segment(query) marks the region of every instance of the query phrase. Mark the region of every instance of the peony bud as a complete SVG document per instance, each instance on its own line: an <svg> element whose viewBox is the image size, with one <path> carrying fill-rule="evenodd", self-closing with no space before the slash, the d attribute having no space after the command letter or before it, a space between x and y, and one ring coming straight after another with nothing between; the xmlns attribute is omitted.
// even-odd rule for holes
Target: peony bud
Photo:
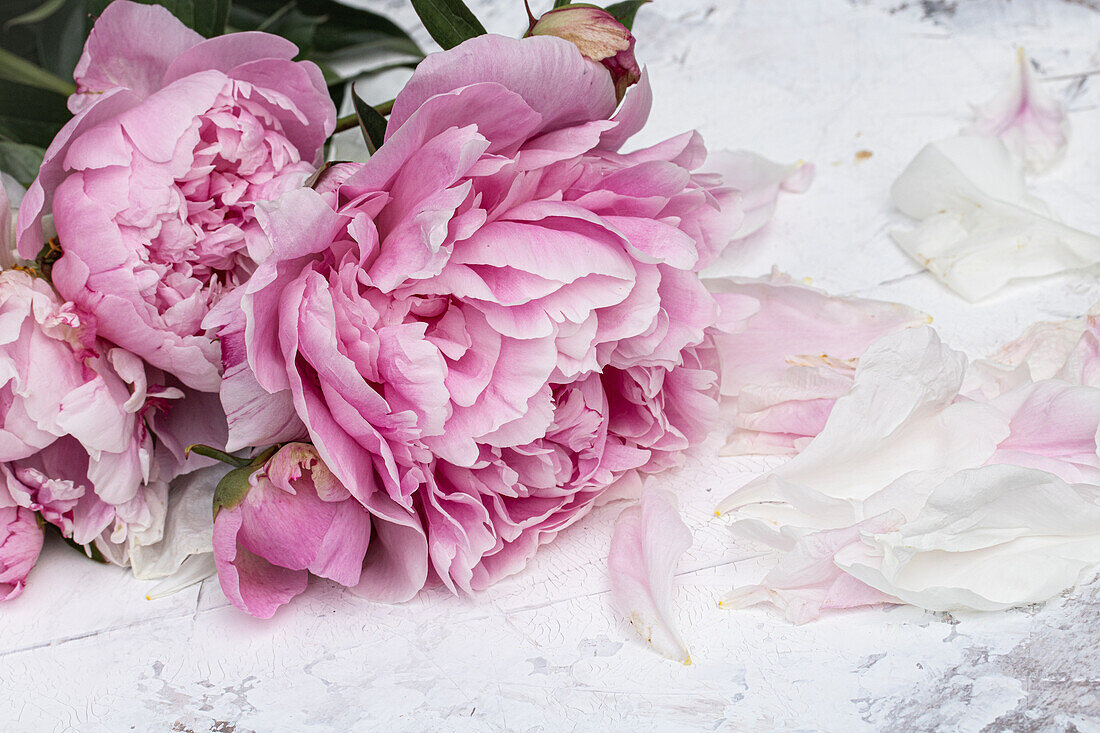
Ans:
<svg viewBox="0 0 1100 733"><path fill-rule="evenodd" d="M234 605L255 616L267 618L280 606L305 590L310 573L349 586L358 584L371 533L371 519L366 509L348 493L319 457L312 444L290 443L280 449L258 468L254 465L239 469L248 485L223 493L223 487L232 488L224 478L215 496L216 512L213 530L214 559L222 588ZM234 493L231 501L225 501L228 493Z"/></svg>
<svg viewBox="0 0 1100 733"><path fill-rule="evenodd" d="M604 9L588 4L573 4L551 10L535 20L532 16L528 36L546 35L559 37L575 44L583 56L604 65L611 74L615 85L617 98L621 101L627 88L640 80L640 69L634 56L635 39L630 30Z"/></svg>

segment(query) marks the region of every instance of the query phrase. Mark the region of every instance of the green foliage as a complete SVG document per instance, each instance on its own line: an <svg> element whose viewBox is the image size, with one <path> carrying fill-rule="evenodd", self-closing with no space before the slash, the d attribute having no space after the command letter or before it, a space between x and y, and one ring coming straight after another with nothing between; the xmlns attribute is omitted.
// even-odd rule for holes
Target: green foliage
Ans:
<svg viewBox="0 0 1100 733"><path fill-rule="evenodd" d="M605 7L607 11L628 29L632 29L633 24L638 10L641 6L652 0L625 0Z"/></svg>
<svg viewBox="0 0 1100 733"><path fill-rule="evenodd" d="M0 139L46 148L57 132L71 116L66 106L66 96L53 91L15 82L5 78L0 78Z"/></svg>
<svg viewBox="0 0 1100 733"><path fill-rule="evenodd" d="M360 128L369 153L372 154L383 144L387 125L386 117L375 108L362 100L353 88L352 93L352 99Z"/></svg>
<svg viewBox="0 0 1100 733"><path fill-rule="evenodd" d="M24 187L28 187L37 175L43 159L45 151L42 147L13 142L8 140L0 140L0 170L10 175Z"/></svg>
<svg viewBox="0 0 1100 733"><path fill-rule="evenodd" d="M486 30L461 0L412 0L414 9L432 38L444 49L450 49L473 37L485 34Z"/></svg>

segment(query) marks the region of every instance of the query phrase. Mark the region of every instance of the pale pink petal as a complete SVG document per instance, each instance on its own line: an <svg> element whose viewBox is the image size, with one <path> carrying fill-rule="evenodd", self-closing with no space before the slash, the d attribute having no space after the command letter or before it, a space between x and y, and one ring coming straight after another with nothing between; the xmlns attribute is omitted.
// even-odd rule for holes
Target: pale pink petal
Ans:
<svg viewBox="0 0 1100 733"><path fill-rule="evenodd" d="M108 5L96 20L74 73L78 91L68 99L70 111L77 113L96 102L102 93L118 87L130 89L140 98L145 98L163 86L165 73L175 58L188 49L203 41L202 36L188 28L164 7L119 0ZM156 43L146 43L147 37L156 37Z"/></svg>
<svg viewBox="0 0 1100 733"><path fill-rule="evenodd" d="M623 510L616 521L608 561L613 606L634 626L637 632L659 654L675 661L690 665L690 655L680 634L672 606L675 570L680 557L692 544L691 532L680 517L674 496L662 490L652 489L644 493L639 503Z"/></svg>
<svg viewBox="0 0 1100 733"><path fill-rule="evenodd" d="M1022 47L1017 50L1015 69L1008 87L981 105L975 106L976 120L967 132L1001 138L1012 152L1022 159L1031 173L1043 172L1063 156L1068 142L1069 122L1064 106L1045 91L1037 81L1030 61Z"/></svg>
<svg viewBox="0 0 1100 733"><path fill-rule="evenodd" d="M720 151L709 156L703 171L720 174L723 185L740 192L740 206L746 215L733 237L737 239L745 238L763 227L773 216L780 191L799 193L804 192L812 182L815 170L813 165L802 161L787 165L777 164L751 151L741 150L732 152Z"/></svg>
<svg viewBox="0 0 1100 733"><path fill-rule="evenodd" d="M834 563L834 558L841 549L859 542L863 533L879 533L893 531L906 520L899 512L890 512L863 521L849 527L813 532L799 537L759 584L734 588L721 602L722 608L743 608L766 602L780 609L791 623L802 624L819 618L822 608L847 608L884 603L897 603L894 599L855 580Z"/></svg>

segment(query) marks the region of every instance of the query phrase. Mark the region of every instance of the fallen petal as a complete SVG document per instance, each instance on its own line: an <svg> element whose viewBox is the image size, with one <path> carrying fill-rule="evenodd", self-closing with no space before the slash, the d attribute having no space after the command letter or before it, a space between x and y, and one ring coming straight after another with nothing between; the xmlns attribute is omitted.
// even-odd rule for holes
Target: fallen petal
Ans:
<svg viewBox="0 0 1100 733"><path fill-rule="evenodd" d="M1018 48L1013 76L1008 86L988 101L975 107L976 121L966 132L1000 138L1025 164L1029 172L1036 173L1044 171L1063 156L1068 143L1069 123L1064 106L1045 92L1037 82L1030 61L1022 48Z"/></svg>
<svg viewBox="0 0 1100 733"><path fill-rule="evenodd" d="M954 291L972 302L993 294L1015 279L1040 277L1088 267L1100 262L1100 238L1060 223L1043 202L1028 194L1023 176L1000 139L962 135L925 146L896 181L890 193L898 209L921 222L916 230L891 232L891 236L903 250Z"/></svg>
<svg viewBox="0 0 1100 733"><path fill-rule="evenodd" d="M1094 486L1072 485L1047 472L1006 465L993 465L961 472L936 487L917 516L894 532L865 536L861 544L848 546L837 553L836 564L862 582L913 605L932 610L996 610L1043 601L1078 582L1100 562L1100 510Z"/></svg>
<svg viewBox="0 0 1100 733"><path fill-rule="evenodd" d="M673 577L678 560L692 544L691 532L680 517L674 495L662 490L650 489L644 493L639 503L623 510L616 521L608 560L611 586L612 603L654 650L667 658L686 664L691 662L688 650L678 630L672 609Z"/></svg>

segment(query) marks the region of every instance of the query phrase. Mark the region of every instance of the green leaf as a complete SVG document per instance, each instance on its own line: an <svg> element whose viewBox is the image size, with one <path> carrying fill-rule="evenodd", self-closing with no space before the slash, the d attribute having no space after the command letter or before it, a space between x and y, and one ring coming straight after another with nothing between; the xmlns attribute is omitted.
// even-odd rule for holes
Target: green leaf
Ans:
<svg viewBox="0 0 1100 733"><path fill-rule="evenodd" d="M82 53L88 33L87 21L88 15L85 0L68 0L62 8L40 24L34 26L39 65L66 80L72 79L74 69Z"/></svg>
<svg viewBox="0 0 1100 733"><path fill-rule="evenodd" d="M47 148L59 130L72 117L66 106L66 95L14 82L0 76L0 139Z"/></svg>
<svg viewBox="0 0 1100 733"><path fill-rule="evenodd" d="M625 0L605 7L606 11L614 17L628 29L632 28L638 9L652 0Z"/></svg>
<svg viewBox="0 0 1100 733"><path fill-rule="evenodd" d="M66 96L75 92L76 88L74 84L51 73L31 62L4 49L0 48L0 78L16 83L54 92Z"/></svg>
<svg viewBox="0 0 1100 733"><path fill-rule="evenodd" d="M571 4L571 0L555 0L554 5L554 9L561 7Z"/></svg>
<svg viewBox="0 0 1100 733"><path fill-rule="evenodd" d="M68 0L47 0L36 8L15 17L5 22L3 27L6 30L14 26L36 23L44 20L62 8Z"/></svg>
<svg viewBox="0 0 1100 733"><path fill-rule="evenodd" d="M424 56L413 40L399 27L384 16L329 0L237 0L230 8L230 23L236 30L261 30L283 36L298 45L301 57L320 62L332 54L353 50L390 50L420 57Z"/></svg>
<svg viewBox="0 0 1100 733"><path fill-rule="evenodd" d="M24 187L29 186L38 173L44 156L45 150L41 147L8 141L0 141L0 171L10 175Z"/></svg>
<svg viewBox="0 0 1100 733"><path fill-rule="evenodd" d="M387 123L386 118L374 107L363 101L352 87L352 98L355 110L367 149L369 154L373 154L384 142Z"/></svg>
<svg viewBox="0 0 1100 733"><path fill-rule="evenodd" d="M446 51L469 39L487 33L483 26L461 0L412 0L414 9L432 38Z"/></svg>

